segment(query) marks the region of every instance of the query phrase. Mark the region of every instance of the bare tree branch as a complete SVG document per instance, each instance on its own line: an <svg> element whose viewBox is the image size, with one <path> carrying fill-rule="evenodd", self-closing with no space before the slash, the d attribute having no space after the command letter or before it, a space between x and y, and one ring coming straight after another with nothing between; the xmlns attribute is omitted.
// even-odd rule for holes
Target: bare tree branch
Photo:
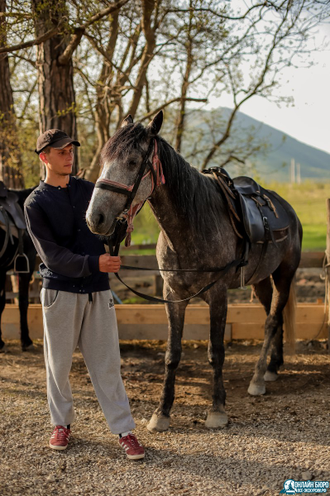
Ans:
<svg viewBox="0 0 330 496"><path fill-rule="evenodd" d="M56 27L48 31L39 37L36 38L36 39L25 42L20 43L16 45L11 46L7 46L0 48L0 53L6 53L15 51L20 50L24 48L30 47L35 45L39 45L44 42L56 35L58 34L59 30L59 26L56 26Z"/></svg>
<svg viewBox="0 0 330 496"><path fill-rule="evenodd" d="M74 29L75 33L72 35L71 40L61 57L59 57L59 64L65 65L71 57L74 51L78 46L85 31L89 26L115 11L119 9L130 0L120 0L92 16L85 24ZM19 50L36 45L38 45L57 35L60 30L60 26L57 26L35 39L12 46L7 46L0 48L0 53L6 53Z"/></svg>
<svg viewBox="0 0 330 496"><path fill-rule="evenodd" d="M145 115L143 118L139 119L140 122L142 122L157 113L161 110L170 105L174 103L182 100L182 97L177 97L165 103L159 107ZM185 100L186 101L191 101L205 103L207 102L207 99L202 99L186 97Z"/></svg>

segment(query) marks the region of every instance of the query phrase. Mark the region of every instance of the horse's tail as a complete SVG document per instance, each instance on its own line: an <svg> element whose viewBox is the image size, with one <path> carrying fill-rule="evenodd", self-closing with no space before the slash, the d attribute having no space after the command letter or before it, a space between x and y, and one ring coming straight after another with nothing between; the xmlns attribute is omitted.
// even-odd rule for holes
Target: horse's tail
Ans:
<svg viewBox="0 0 330 496"><path fill-rule="evenodd" d="M290 352L294 354L295 348L295 341L296 319L296 298L295 277L291 283L289 297L283 312L284 323L285 335L285 339L289 346Z"/></svg>

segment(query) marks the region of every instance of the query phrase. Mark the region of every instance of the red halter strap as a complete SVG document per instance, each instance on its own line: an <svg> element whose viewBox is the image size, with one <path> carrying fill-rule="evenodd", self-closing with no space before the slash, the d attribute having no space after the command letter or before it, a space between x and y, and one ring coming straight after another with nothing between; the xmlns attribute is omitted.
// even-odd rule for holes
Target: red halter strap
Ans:
<svg viewBox="0 0 330 496"><path fill-rule="evenodd" d="M143 207L144 201L143 201L133 207L132 204L137 190L142 181L147 178L150 173L151 175L151 186L150 197L155 189L155 188L165 183L165 179L161 162L158 156L157 142L154 138L154 151L151 165L147 173L142 176L143 173L147 164L149 153L149 148L142 163L142 164L134 184L129 186L121 183L104 178L99 178L94 187L105 189L126 195L128 197L126 205L127 205L121 215L127 219L127 236L124 244L129 247L131 240L131 233L134 229L133 224L134 219L139 210Z"/></svg>

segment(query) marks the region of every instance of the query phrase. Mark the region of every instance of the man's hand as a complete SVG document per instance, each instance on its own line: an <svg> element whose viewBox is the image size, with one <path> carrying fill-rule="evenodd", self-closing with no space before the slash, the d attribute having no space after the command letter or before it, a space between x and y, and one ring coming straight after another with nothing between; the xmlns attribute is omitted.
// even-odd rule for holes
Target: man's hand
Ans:
<svg viewBox="0 0 330 496"><path fill-rule="evenodd" d="M121 260L119 256L111 256L108 254L104 254L99 257L99 270L102 272L108 272L115 273L119 271L121 264Z"/></svg>

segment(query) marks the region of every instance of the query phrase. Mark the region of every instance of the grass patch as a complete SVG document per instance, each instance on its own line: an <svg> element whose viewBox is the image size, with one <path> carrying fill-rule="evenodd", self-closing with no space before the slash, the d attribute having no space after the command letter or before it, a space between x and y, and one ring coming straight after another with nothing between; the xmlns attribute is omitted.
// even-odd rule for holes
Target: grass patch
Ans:
<svg viewBox="0 0 330 496"><path fill-rule="evenodd" d="M265 187L275 190L279 194L291 204L295 210L303 226L303 250L320 251L325 250L326 243L327 221L326 202L330 195L330 183L316 183L307 181L300 185L296 185L277 183L272 183Z"/></svg>

